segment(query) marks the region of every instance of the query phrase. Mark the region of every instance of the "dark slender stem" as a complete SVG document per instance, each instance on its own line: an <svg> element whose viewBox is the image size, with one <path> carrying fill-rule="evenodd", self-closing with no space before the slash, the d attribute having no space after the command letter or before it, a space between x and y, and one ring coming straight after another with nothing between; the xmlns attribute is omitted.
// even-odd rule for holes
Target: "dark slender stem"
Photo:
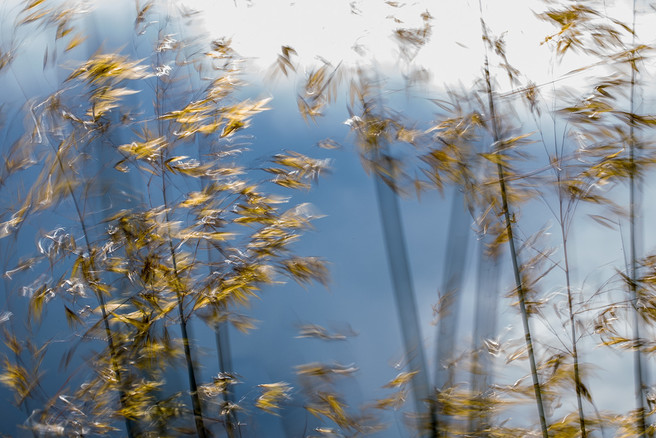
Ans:
<svg viewBox="0 0 656 438"><path fill-rule="evenodd" d="M520 310L525 336L537 406L543 438L549 438L548 429L537 368L526 305L524 287L521 278L519 262L514 240L512 221L508 203L507 189L505 179L504 170L501 162L497 162L497 170L502 201L502 206L510 250L512 265L519 302ZM484 37L485 51L484 70L486 89L495 145L499 143L500 138L494 102L493 92L491 83L487 50L488 37L485 23L481 17L482 32ZM482 16L482 4L479 0L479 5Z"/></svg>
<svg viewBox="0 0 656 438"><path fill-rule="evenodd" d="M582 396L583 385L580 376L576 329L575 322L569 262L568 255L568 228L567 226L568 216L573 215L573 210L568 210L572 205L573 200L571 199L566 213L563 208L562 171L563 167L564 139L561 141L561 145L559 150L557 138L557 128L556 119L552 116L552 125L554 140L554 157L553 166L557 182L559 208L558 213L558 220L560 227L564 258L564 271L565 275L569 317L571 330L572 352L574 371L575 388L579 415L579 424L582 438L587 438L587 433L583 409ZM542 132L542 127L534 113L533 118L539 130L542 143L547 150L547 145ZM552 163L551 157L547 151L547 156ZM553 108L555 108L555 92L554 97ZM552 209L552 214L556 214Z"/></svg>
<svg viewBox="0 0 656 438"><path fill-rule="evenodd" d="M548 438L548 427L544 407L534 351L525 299L525 295L521 279L517 253L515 248L512 224L507 199L506 186L504 180L504 173L501 163L497 167L506 227L509 243L512 263L517 291L519 299L520 310L525 336L525 341L527 346L535 396L538 410L543 438ZM493 109L490 114L494 118Z"/></svg>
<svg viewBox="0 0 656 438"><path fill-rule="evenodd" d="M207 438L208 432L204 425L201 402L198 393L197 382L190 349L190 343L187 330L187 322L184 313L184 298L183 291L180 290L181 280L177 266L176 254L170 234L168 237L168 243L172 260L172 264L175 281L175 289L180 322L181 333L186 363L187 367L190 390L190 395L192 402L192 406L197 433L200 438ZM165 219L168 225L170 223L167 198L164 159L163 154L160 157L160 166L162 181L162 193L165 212Z"/></svg>
<svg viewBox="0 0 656 438"><path fill-rule="evenodd" d="M224 377L231 378L233 371L231 350L230 346L229 327L229 322L219 322L214 326L219 371ZM241 437L241 432L239 428L239 423L236 410L234 408L234 399L229 382L222 393L224 408L227 410L225 416L225 428L229 438L235 438L235 430ZM211 244L206 242L205 249L207 253L207 259L209 267L209 275L212 275L213 254ZM204 176L200 178L202 188L205 189L207 186L208 177ZM196 137L195 143L198 150L199 160L202 160L202 155L200 145Z"/></svg>
<svg viewBox="0 0 656 438"><path fill-rule="evenodd" d="M195 424L197 434L199 438L205 438L210 435L204 424L202 410L191 352L187 328L187 323L184 312L184 295L181 289L181 280L178 269L176 254L169 228L168 243L171 257L174 276L176 297L179 316L181 333L186 363ZM168 226L170 222L167 195L166 175L164 159L164 151L160 155L161 188L165 214L165 219ZM155 110L157 119L158 133L160 137L164 135L164 130L160 105L163 94L159 77L156 78L156 97ZM156 59L158 66L160 62L160 56L158 51Z"/></svg>
<svg viewBox="0 0 656 438"><path fill-rule="evenodd" d="M127 396L121 376L120 366L112 332L109 323L105 300L101 292L89 282L86 278L87 284L95 293L101 309L101 315L109 349L113 371L115 373L118 384L119 398L122 410L127 409ZM75 208L82 230L90 262L93 264L93 256L85 221L77 199L69 182L67 187ZM137 434L137 427L133 420L125 417L126 430L129 438L134 438ZM59 151L55 150L56 155L61 171L65 172ZM96 272L96 268L92 266L91 272Z"/></svg>
<svg viewBox="0 0 656 438"><path fill-rule="evenodd" d="M560 172L558 172L559 201L560 223L564 257L566 283L569 315L571 329L572 349L574 368L574 375L580 427L582 438L586 438L587 434L583 409L582 398L582 393L583 385L580 376L578 351L577 350L577 339L573 306L573 300L571 286L569 262L568 258L567 237L564 222L564 218L562 202L562 195L560 192Z"/></svg>
<svg viewBox="0 0 656 438"><path fill-rule="evenodd" d="M564 143L564 137L561 141L561 145L559 150L557 138L557 126L555 117L552 116L552 125L554 141L554 157L555 161L553 166L557 181L558 198L559 204L558 219L560 227L564 258L564 271L565 275L569 316L571 330L572 352L574 371L575 388L579 415L579 424L582 438L587 438L587 433L583 409L582 396L583 385L580 376L580 372L579 359L577 345L578 341L577 339L574 313L570 271L568 255L568 217L574 214L573 210L568 210L572 205L573 199L569 201L567 213L563 209L562 171L563 165ZM535 114L533 114L533 118L536 124L539 128L541 140L546 150L547 148L546 141L542 133L542 129ZM552 110L555 108L555 92ZM568 130L563 129L563 138ZM548 157L551 163L551 157L547 151ZM573 205L575 210L576 204Z"/></svg>

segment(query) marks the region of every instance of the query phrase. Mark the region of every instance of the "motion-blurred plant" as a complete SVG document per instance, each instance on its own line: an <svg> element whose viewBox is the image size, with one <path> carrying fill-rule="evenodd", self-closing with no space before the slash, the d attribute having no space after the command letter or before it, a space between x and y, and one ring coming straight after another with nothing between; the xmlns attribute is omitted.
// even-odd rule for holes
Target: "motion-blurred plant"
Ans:
<svg viewBox="0 0 656 438"><path fill-rule="evenodd" d="M54 0L27 0L9 11L15 31L0 49L0 74L17 82L19 64L39 47L43 52L43 73L56 91L16 89L24 109L0 107L0 114L12 123L22 116L24 128L19 135L4 127L0 225L7 308L0 314L5 346L0 381L14 393L14 402L26 413L24 425L35 436L127 435L131 437L249 435L247 419L253 412L282 417L290 404L303 404L307 420L321 423L309 436L360 436L385 431L384 410L400 410L412 399L407 422L421 436L623 436L653 436L654 403L645 367L656 346L654 341L656 257L642 251L643 186L655 159L647 131L656 126L656 118L640 108L639 92L646 87L653 48L637 35L635 1L630 25L608 15L604 1L552 1L537 18L557 26L542 42L553 50L552 69L575 51L593 61L546 84L536 84L514 67L503 34L496 37L485 19L485 2L479 2L482 46L482 77L468 90L450 89L431 100L439 109L432 121L413 120L388 102L393 91L379 65L350 66L321 58L315 67L299 68L296 50L285 44L267 77L303 75L295 97L300 115L309 123L317 122L346 93L347 123L363 167L374 179L402 343L404 369L382 386L386 394L360 406L352 405L342 389L358 377L358 364L311 362L296 366L294 383L273 379L252 386L253 403L234 397L240 376L233 366L227 329L249 332L256 324L240 311L267 286L291 279L302 285L328 282L328 270L320 258L295 255L294 245L316 216L310 204L289 205L288 190L309 190L330 162L288 150L276 152L265 164L245 164L249 128L258 114L269 109L270 98L244 99L244 60L233 50L229 39L210 40L194 32L195 13L175 3L161 1L135 2L133 35L121 49L96 44L82 23L93 13L89 4ZM401 196L433 189L453 197L448 228L433 231L448 236L435 308L437 335L435 361L428 358L402 221ZM596 343L633 354L636 407L619 413L598 412L590 348ZM621 240L626 260L591 291L575 275L574 233L585 220ZM417 61L434 37L434 14L424 11L415 27L390 14L405 92L429 74ZM209 382L199 376L199 350L190 331L201 320L216 337L217 360ZM303 324L297 337L333 342L349 338L314 324ZM509 340L496 326L505 304L522 325ZM558 80L594 72L584 94L557 87ZM476 282L471 331L461 317L465 290ZM467 269L468 243L478 239L478 269L472 276ZM551 237L541 216L536 222L535 210L551 213L558 232ZM175 388L169 377L183 370L189 385ZM48 322L65 320L54 333L45 333ZM529 413L524 421L509 418L514 409ZM329 138L318 145L326 150L340 147ZM406 5L386 0L387 9L399 11ZM53 363L60 359L61 370L52 384ZM356 1L349 3L352 14L361 14ZM501 283L512 280L504 299Z"/></svg>
<svg viewBox="0 0 656 438"><path fill-rule="evenodd" d="M654 159L648 144L637 133L653 126L653 116L637 113L637 89L652 48L639 40L636 31L636 7L634 3L632 25L607 15L605 4L593 1L550 3L538 18L556 25L558 30L542 41L553 48L555 61L561 61L571 50L586 54L593 62L547 84L536 85L510 64L503 37L494 37L481 17L482 37L485 48L483 78L469 92L447 92L447 98L432 99L441 109L436 121L426 129L418 129L419 122L410 123L382 102L386 92L381 76L360 67L351 83L348 125L354 130L364 168L400 195L413 185L419 192L428 187L455 191L452 210L460 209L459 192L472 216L473 228L485 245L478 282L492 279L483 266L497 263L504 244L508 243L516 287L508 296L519 306L526 344L509 353L508 362L527 357L533 384L491 385L492 376L481 381L476 375L492 373L489 361L482 358L499 352L501 346L494 341L495 316L476 311L471 389L467 390L453 380L456 361L451 333L458 327L459 271L449 265L464 253L466 243L448 243L442 293L437 308L439 331L436 381L430 387L435 396L426 397L425 363L416 341L422 335L414 327L412 282L399 280L407 259L400 218L394 219L396 228L385 225L398 215L396 204L379 195L386 244L393 249L389 258L396 294L407 294L403 306L397 302L407 355L415 357L408 370L418 374L413 387L416 410L431 398L434 418L428 426L431 435L457 435L463 433L487 436L515 435L520 430L496 425L492 419L506 404L506 397L535 397L542 436L582 435L610 426L644 436L652 433L647 418L648 388L644 372L645 330L650 333L650 274L641 275L643 267L651 267L651 258L640 258L640 188ZM604 213L587 216L612 230L625 219L629 229L626 250L626 267L617 270L631 298L614 301L617 282L610 278L594 296L585 297L574 291L569 240L575 213L580 202L607 209ZM634 351L637 410L623 418L597 412L591 390L584 381L587 364L581 362L578 343L598 333L604 346L618 345ZM560 226L560 251L548 247L553 244L543 231L526 238L521 213L535 205L538 194ZM554 84L563 78L594 70L609 72L591 84L593 91L582 98L575 94L561 109L556 102L564 98ZM430 36L430 13L426 12L422 29L399 28L395 33L403 60L410 64ZM557 270L564 273L565 312L549 313L547 303L559 307L556 296L542 293L540 283L554 283ZM547 338L534 339L532 324L552 330L561 315L570 340L564 341L554 331L556 346ZM574 388L578 415L565 414L560 421L548 419L568 396L569 384ZM620 180L628 183L628 209L624 213L611 189ZM538 130L517 135L517 127L526 123L526 118L516 113L524 102ZM543 166L526 150L531 143L542 143L549 161ZM491 284L484 283L478 304L490 309ZM499 92L493 69L507 77L511 92ZM550 117L554 132L548 140L543 127L543 117ZM399 143L413 144L416 153L400 153ZM553 103L547 105L541 94L550 87ZM456 228L460 221L451 219L450 236L460 235ZM312 95L315 101L329 102L333 97ZM417 162L423 178L411 178ZM490 65L490 53L498 58L498 67ZM634 333L620 334L627 322ZM587 402L596 415L585 414ZM619 310L633 310L619 318ZM469 416L468 430L462 422ZM480 147L489 140L490 148Z"/></svg>
<svg viewBox="0 0 656 438"><path fill-rule="evenodd" d="M4 237L18 239L23 228L48 216L64 222L54 230L41 233L37 255L23 260L5 275L18 287L25 278L11 275L29 268L43 274L23 289L29 300L27 326L37 332L41 318L63 312L71 331L65 338L89 341L97 352L81 361L75 357L78 340L66 351L65 361L79 364L55 394L37 393L40 368L48 346L23 348L13 333L6 332L5 341L16 357L6 357L2 381L16 392L19 405L37 398L41 408L31 406L29 426L36 433L61 433L67 435L105 434L117 428L116 419L125 421L127 436L173 436L188 432L191 418L197 436L209 436L222 424L230 437L240 432L235 412L240 409L227 395L236 379L223 368L209 385L199 382L188 325L197 317L213 328L225 321L244 331L253 325L235 311L256 295L263 285L281 282L280 275L305 283L315 280L327 283L327 271L320 258L295 256L291 247L313 218L306 203L285 209L286 198L270 193L274 186L309 189L313 180L327 170L327 162L289 151L272 158L273 167L249 170L237 164L244 145L237 137L266 106L269 99L241 100L233 96L240 86L240 60L226 39L209 43L180 26L185 18L154 2L138 6L135 43L152 46L145 60L101 49L77 65L55 93L41 100L38 96L28 109L30 126L8 160L19 154L39 157L11 170L27 188L14 205L12 218L3 222ZM189 390L171 393L166 387L166 373L178 368L181 360L188 372ZM57 11L31 1L24 10L42 7L30 21L50 22ZM34 369L27 372L23 358L31 352ZM128 177L131 185L110 186ZM191 398L191 409L186 406L184 392ZM74 40L65 49L72 50L80 41ZM15 296L12 306L22 306Z"/></svg>

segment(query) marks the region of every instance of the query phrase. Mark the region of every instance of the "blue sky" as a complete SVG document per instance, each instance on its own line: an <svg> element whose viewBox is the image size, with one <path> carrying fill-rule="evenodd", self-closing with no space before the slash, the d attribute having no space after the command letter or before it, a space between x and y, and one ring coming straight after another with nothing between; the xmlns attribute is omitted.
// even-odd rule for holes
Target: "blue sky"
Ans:
<svg viewBox="0 0 656 438"><path fill-rule="evenodd" d="M254 138L244 160L257 164L264 158L283 149L295 150L314 157L331 159L332 169L308 192L294 193L279 189L279 193L292 196L290 204L309 202L323 215L295 246L300 254L321 256L330 263L332 280L328 289L318 286L303 288L293 283L268 288L243 312L260 321L248 336L231 330L234 366L243 380L237 391L245 404L255 402L258 384L287 381L300 391L294 376L294 366L310 362L353 364L360 370L338 387L354 406L391 393L381 387L403 369L403 351L373 179L362 168L353 136L343 122L349 117L345 90L317 124L305 122L296 110L296 88L319 55L333 63L377 65L389 76L387 102L425 129L437 110L426 98L442 97L440 84L462 83L467 88L479 73L482 62L477 1L453 2L436 10L426 2L417 2L400 9L382 2L250 2L238 1L209 2L200 0L189 5L206 10L200 14L210 36L230 36L240 54L247 57L251 83L242 93L254 97L273 97L271 110L256 116L248 133ZM451 192L442 197L432 190L417 200L411 196L400 201L423 338L430 369L435 366L433 310L442 280ZM25 56L39 50L46 38L28 38L12 72L4 77L9 85L3 101L18 108L25 100L24 93L37 97L52 91L73 62L103 46L105 50L119 49L142 56L148 46L132 46L132 20L120 19L129 6L113 1L83 19L91 37L53 68L42 70L42 56ZM539 44L547 28L532 17L539 4L505 0L495 8L485 7L493 32L508 31L508 50L520 69L540 84L588 61L579 57L555 68L546 47ZM591 293L622 261L622 243L617 233L606 239L607 230L585 218L582 211L574 229L575 281ZM435 20L431 43L422 49L415 62L432 71L432 83L405 91L397 73L405 71L389 33L395 25L387 16L396 12L409 27L419 25L418 15L429 8ZM617 391L632 385L628 356L594 349L594 342L587 341L585 359L601 367L595 374L602 384L594 395L601 409L624 410L632 404L632 391ZM458 352L467 349L473 312L477 242L473 233L463 245L469 246L461 321ZM258 414L253 407L246 416L253 430L276 430L275 434L296 434L301 424L295 420L307 417L311 428L321 425L291 401L289 412L294 420ZM272 82L263 77L283 44L294 47L300 56L298 74ZM345 341L328 343L296 337L298 325L309 323L358 334ZM206 379L214 374L214 336L199 323L192 328L203 354L201 375ZM499 327L501 341L521 342L521 325L515 310L502 300ZM526 234L539 228L551 218L543 203L533 200L521 214ZM405 426L401 411L384 414L391 427L378 436L412 436ZM528 372L526 366L502 368L505 359L500 356L498 371L507 383ZM317 147L318 141L332 137L342 148L331 151ZM11 433L20 414L13 412L11 418L4 417L2 431ZM8 112L10 122L4 129L10 139L21 120ZM552 336L542 324L534 324L537 338ZM546 295L562 293L556 281L545 286ZM644 237L646 250L651 249L653 234L646 226ZM626 15L626 2L617 2L612 12ZM511 276L502 274L502 292L510 288ZM366 55L362 59L352 48L355 43L363 45ZM57 388L56 364L52 364L51 386ZM439 60L456 58L456 62L444 68ZM523 425L520 410L508 414ZM584 77L576 75L570 84L579 87ZM32 245L32 236L23 238L23 245ZM8 27L3 26L2 35L7 39ZM8 5L1 11L10 17ZM530 403L525 411L532 416ZM507 273L507 261L501 268Z"/></svg>

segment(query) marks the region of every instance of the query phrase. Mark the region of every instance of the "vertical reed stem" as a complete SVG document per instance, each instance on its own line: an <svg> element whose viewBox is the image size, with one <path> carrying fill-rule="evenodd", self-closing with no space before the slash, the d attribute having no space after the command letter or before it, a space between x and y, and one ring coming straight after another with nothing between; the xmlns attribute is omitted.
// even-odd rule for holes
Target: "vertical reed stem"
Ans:
<svg viewBox="0 0 656 438"><path fill-rule="evenodd" d="M202 407L198 393L197 382L190 349L190 343L187 330L187 322L184 313L184 297L183 292L180 288L181 284L179 273L177 266L177 259L169 229L168 242L172 262L172 266L175 279L175 288L182 340L188 374L189 385L196 430L199 438L206 438L209 433L204 424L202 411ZM166 169L164 157L164 151L160 155L161 188L164 206L166 224L170 224L166 182ZM162 125L162 111L160 107L163 96L159 77L156 78L156 85L155 110L157 119L158 133L160 137L164 135L164 128ZM158 66L160 62L159 51L156 58Z"/></svg>
<svg viewBox="0 0 656 438"><path fill-rule="evenodd" d="M118 386L119 399L122 410L125 410L127 406L127 396L121 376L120 366L112 332L109 323L105 300L103 294L87 282L87 284L95 293L101 309L101 316L106 336L111 359L112 369L115 375ZM88 254L91 262L93 262L91 245L89 239L85 221L77 199L69 182L67 187L75 208L82 230ZM125 416L126 431L129 438L135 438L138 434L137 427L135 422ZM55 150L56 155L60 169L64 172L64 168L59 151ZM94 266L91 272L97 272Z"/></svg>
<svg viewBox="0 0 656 438"><path fill-rule="evenodd" d="M497 161L497 170L502 200L502 207L504 215L506 231L508 235L508 239L514 276L519 302L521 316L525 335L525 341L527 346L535 396L543 438L549 438L548 429L535 357L525 299L525 293L521 277L517 252L515 246L511 215L509 209L504 170L501 163ZM479 0L479 6L481 14L481 23L485 46L484 73L485 77L486 91L493 130L494 141L497 145L500 139L492 89L487 51L487 42L489 38L482 16L482 4Z"/></svg>

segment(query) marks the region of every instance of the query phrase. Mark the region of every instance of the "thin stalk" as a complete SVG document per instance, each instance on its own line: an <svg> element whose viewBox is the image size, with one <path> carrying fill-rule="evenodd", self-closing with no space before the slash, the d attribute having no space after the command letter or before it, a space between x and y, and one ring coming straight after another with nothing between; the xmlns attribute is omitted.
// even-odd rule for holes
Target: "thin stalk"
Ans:
<svg viewBox="0 0 656 438"><path fill-rule="evenodd" d="M572 206L571 199L566 212L563 207L564 200L561 188L562 182L562 151L558 150L557 140L554 140L555 159L557 164L554 168L557 181L559 208L558 215L558 221L560 226L561 238L561 242L563 246L564 266L570 327L570 333L572 345L572 353L574 369L575 390L576 394L579 417L579 425L582 438L587 438L587 430L585 424L585 418L583 410L583 402L582 397L583 385L580 376L580 370L576 330L574 312L569 260L568 239L568 231L567 216L573 214L569 209ZM556 121L553 119L554 139L556 138Z"/></svg>
<svg viewBox="0 0 656 438"><path fill-rule="evenodd" d="M172 260L172 264L176 285L175 289L184 351L188 374L192 406L197 433L200 438L207 438L208 432L204 425L201 402L198 393L197 383L190 348L190 344L187 329L187 322L184 313L184 297L180 287L180 278L177 266L176 255L171 236L169 236L168 241L169 248ZM161 157L162 184L162 191L165 213L165 219L168 225L170 223L168 211L168 205L166 191L166 186L164 168L165 170L163 155Z"/></svg>
<svg viewBox="0 0 656 438"><path fill-rule="evenodd" d="M557 136L557 125L555 117L552 116L552 123L554 142L554 163L553 167L557 181L558 200L559 204L558 219L561 235L561 242L563 246L564 264L569 317L571 329L572 355L573 359L575 387L579 417L579 424L582 438L587 438L587 433L583 408L582 394L583 386L580 376L580 371L575 322L569 262L568 239L569 226L566 222L573 214L572 206L576 209L576 204L572 205L572 201L570 198L566 212L563 208L564 199L561 187L562 180L564 137L561 141L561 146L559 151ZM533 118L539 129L543 145L547 149L546 142L543 135L541 125L535 113L533 113ZM553 108L555 108L555 103L556 95L554 86L554 97ZM547 155L551 163L551 157L547 151ZM568 132L564 128L563 135ZM554 109L551 113L555 113Z"/></svg>
<svg viewBox="0 0 656 438"><path fill-rule="evenodd" d="M121 377L120 367L118 361L118 357L114 342L113 335L109 323L104 296L91 285L87 282L87 286L94 291L100 306L104 329L107 337L107 342L110 352L112 367L118 383L119 400L122 409L125 410L127 397ZM68 183L67 188L73 202L83 232L85 243L89 256L91 257L92 252L83 215L70 183ZM125 417L126 431L129 438L138 437L139 431L137 424L129 418ZM65 173L64 165L57 149L50 143L53 150L61 171ZM21 90L27 101L27 94L14 70L12 64L11 70L18 83ZM95 266L91 271L96 272Z"/></svg>
<svg viewBox="0 0 656 438"><path fill-rule="evenodd" d="M177 266L177 259L169 229L168 244L172 262L173 271L175 279L175 288L182 340L186 363L195 424L197 434L199 438L205 438L210 435L204 424L202 411L202 407L198 393L197 382L190 349L190 345L187 328L187 322L184 313L184 300L183 291L180 290L181 280ZM161 187L166 223L170 225L169 211L168 207L165 164L164 161L164 152L160 156ZM156 79L156 98L155 109L157 120L158 130L159 137L165 133L162 124L162 116L159 103L163 95L159 77ZM159 52L156 58L158 66L160 62Z"/></svg>
<svg viewBox="0 0 656 438"><path fill-rule="evenodd" d="M573 306L573 300L571 287L570 272L568 257L567 237L567 233L565 229L562 196L559 189L559 208L561 235L563 247L568 306L569 316L571 329L572 351L574 366L574 374L577 402L579 414L579 421L582 438L586 438L587 434L582 402L582 393L583 385L580 377L579 362L577 347L577 339ZM558 171L558 187L560 187L561 177Z"/></svg>
<svg viewBox="0 0 656 438"><path fill-rule="evenodd" d="M214 326L215 335L215 339L217 351L219 372L223 375L229 375L233 372L232 363L229 334L228 330L229 326L227 322L219 322ZM225 416L225 428L229 438L235 438L235 430L241 436L237 414L232 407L233 403L232 392L227 384L222 394L223 402L227 412ZM208 261L211 261L212 257L211 250L208 242L206 248Z"/></svg>
<svg viewBox="0 0 656 438"><path fill-rule="evenodd" d="M502 201L506 232L507 232L513 270L516 287L519 300L520 311L523 325L534 389L541 428L543 438L549 438L548 429L537 368L534 351L525 299L525 292L521 278L517 252L515 246L511 216L509 208L504 168L501 163L497 161L497 170ZM492 89L487 51L487 41L485 44L484 73L491 121L493 129L494 144L498 144L500 139ZM486 42L489 38L483 19L481 17L482 32ZM482 4L479 0L479 6L482 17Z"/></svg>
<svg viewBox="0 0 656 438"><path fill-rule="evenodd" d="M638 410L637 426L641 437L647 436L645 412L643 375L640 330L640 316L638 310L638 294L636 280L637 266L635 221L636 223L635 176L635 147L634 129L635 119L634 115L635 75L636 66L631 63L630 107L629 126L629 151L630 165L629 208L630 252L629 286L634 312L634 325L633 336L636 346L634 353L634 369L635 393ZM635 32L636 4L635 0L633 2L632 47L635 47Z"/></svg>
<svg viewBox="0 0 656 438"><path fill-rule="evenodd" d="M127 405L127 397L121 377L121 373L116 349L112 332L109 323L105 300L101 292L97 290L87 280L87 286L95 292L98 301L100 305L102 320L107 339L107 342L110 353L112 368L118 383L119 400L122 409L126 411ZM70 183L66 185L72 200L83 232L85 243L91 262L93 263L92 252L85 221L77 200ZM132 438L138 435L138 430L135 422L127 417L125 417L126 430L129 438ZM56 149L55 154L57 158L61 171L65 172L61 157ZM92 267L92 272L96 272L95 267Z"/></svg>
<svg viewBox="0 0 656 438"><path fill-rule="evenodd" d="M520 310L525 336L525 341L527 346L535 396L543 438L548 438L548 427L544 407L534 351L525 299L525 295L521 279L517 253L515 248L512 224L510 216L505 182L503 169L501 164L497 164L498 175L502 199L502 205L508 238L515 281L519 299ZM491 106L491 117L494 118L494 111ZM497 123L493 122L494 126ZM495 141L498 141L498 136Z"/></svg>
<svg viewBox="0 0 656 438"><path fill-rule="evenodd" d="M232 376L233 371L229 332L229 323L225 322L219 322L214 326L216 347L217 348L218 364L219 371L222 376ZM222 390L222 397L224 405L224 409L226 409L225 420L225 428L229 438L242 437L236 410L233 409L234 403L233 395L229 385L227 383L223 392ZM212 256L209 243L207 243L206 249L209 262L212 258Z"/></svg>
<svg viewBox="0 0 656 438"><path fill-rule="evenodd" d="M575 390L579 415L579 425L582 438L587 438L587 430L585 424L582 395L583 386L580 375L580 366L577 343L577 338L574 313L569 261L568 240L569 228L566 222L573 213L570 209L572 206L572 200L568 203L567 212L563 210L563 205L564 201L561 187L562 183L562 178L564 138L561 141L561 149L558 148L556 119L552 117L553 123L554 149L556 166L555 164L554 169L557 179L558 197L559 204L558 221L560 226L561 236L561 242L563 246L564 265L569 317L571 330L572 353L574 369ZM546 143L540 126L540 135L546 150ZM533 116L537 126L539 123L534 113ZM555 88L554 90L554 108L555 106ZM566 130L563 130L564 137ZM576 206L574 203L574 211Z"/></svg>
<svg viewBox="0 0 656 438"><path fill-rule="evenodd" d="M226 322L217 322L214 328L219 372L223 375L232 375L233 369L229 333L229 324ZM241 438L241 431L239 428L239 423L236 410L233 407L234 401L232 392L227 384L222 394L223 404L227 410L225 417L225 428L229 438L235 438L235 430ZM208 241L205 247L207 254L207 258L209 266L209 275L212 275L211 265L213 261L211 245ZM207 177L201 177L201 186L204 190L207 186ZM200 161L202 158L201 149L197 138L195 142L198 149L199 157Z"/></svg>

